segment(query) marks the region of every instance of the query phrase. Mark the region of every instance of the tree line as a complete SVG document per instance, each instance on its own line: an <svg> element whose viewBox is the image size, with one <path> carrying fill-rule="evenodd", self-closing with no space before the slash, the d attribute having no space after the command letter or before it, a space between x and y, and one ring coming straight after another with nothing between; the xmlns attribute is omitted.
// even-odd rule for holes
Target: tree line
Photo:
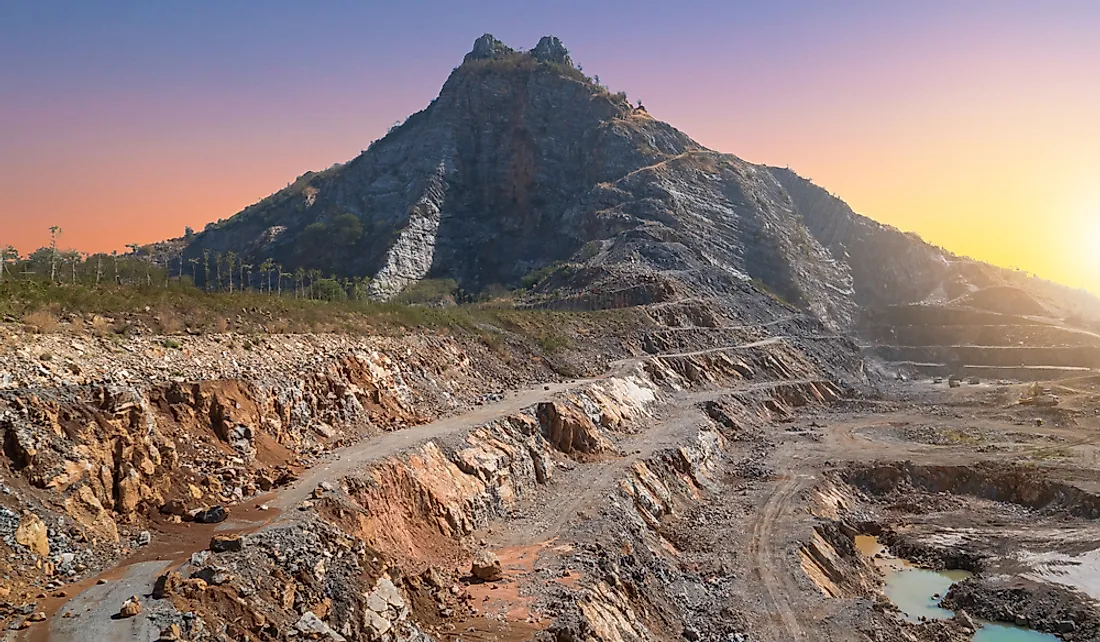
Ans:
<svg viewBox="0 0 1100 642"><path fill-rule="evenodd" d="M121 254L117 251L93 253L59 249L62 228L53 225L50 229L50 244L23 256L13 245L0 246L0 281L15 280L74 286L157 287L188 287L214 293L250 292L315 300L365 300L369 298L369 277L337 277L315 269L298 268L291 271L269 258L258 264L249 263L233 251L221 252L205 249L199 256L185 257L183 244L159 243L149 245L127 244L129 252Z"/></svg>

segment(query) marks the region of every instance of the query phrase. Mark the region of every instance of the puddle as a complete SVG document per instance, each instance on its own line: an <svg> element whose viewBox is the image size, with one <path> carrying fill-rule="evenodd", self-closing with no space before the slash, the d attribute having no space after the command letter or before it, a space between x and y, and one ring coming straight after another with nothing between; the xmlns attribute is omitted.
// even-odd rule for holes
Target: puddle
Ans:
<svg viewBox="0 0 1100 642"><path fill-rule="evenodd" d="M914 567L906 560L890 556L874 536L856 536L856 546L860 552L873 559L877 567L883 572L885 579L884 592L899 609L907 620L918 623L922 617L928 619L950 619L955 612L939 607L939 600L935 595L944 596L952 584L971 576L967 571L935 571ZM1057 642L1058 638L1050 635L1007 625L982 622L982 627L971 640L975 642Z"/></svg>

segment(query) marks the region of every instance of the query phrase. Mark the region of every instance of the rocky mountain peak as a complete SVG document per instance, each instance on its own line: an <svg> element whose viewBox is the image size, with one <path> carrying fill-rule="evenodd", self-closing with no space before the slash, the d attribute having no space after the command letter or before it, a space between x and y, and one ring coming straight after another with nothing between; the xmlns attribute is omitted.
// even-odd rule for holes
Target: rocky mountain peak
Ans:
<svg viewBox="0 0 1100 642"><path fill-rule="evenodd" d="M531 53L534 58L541 62L552 62L572 66L572 61L569 55L569 51L563 44L560 39L554 36L543 36Z"/></svg>
<svg viewBox="0 0 1100 642"><path fill-rule="evenodd" d="M487 33L475 40L472 50L464 57L464 62L476 60L487 60L498 59L515 52L514 50L507 46L501 41Z"/></svg>
<svg viewBox="0 0 1100 642"><path fill-rule="evenodd" d="M464 57L464 64L474 61L501 60L514 55L529 56L538 62L559 64L572 67L573 63L569 55L569 51L558 37L551 35L543 36L533 49L522 53L508 46L490 34L485 34L475 40L472 50Z"/></svg>

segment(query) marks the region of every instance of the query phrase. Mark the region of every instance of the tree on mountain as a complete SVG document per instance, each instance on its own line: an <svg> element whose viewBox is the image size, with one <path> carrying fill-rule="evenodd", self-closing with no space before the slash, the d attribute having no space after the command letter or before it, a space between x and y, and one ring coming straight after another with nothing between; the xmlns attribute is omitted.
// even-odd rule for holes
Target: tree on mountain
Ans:
<svg viewBox="0 0 1100 642"><path fill-rule="evenodd" d="M316 298L315 285L322 275L321 271L317 269L308 270L309 284L309 297L311 300Z"/></svg>

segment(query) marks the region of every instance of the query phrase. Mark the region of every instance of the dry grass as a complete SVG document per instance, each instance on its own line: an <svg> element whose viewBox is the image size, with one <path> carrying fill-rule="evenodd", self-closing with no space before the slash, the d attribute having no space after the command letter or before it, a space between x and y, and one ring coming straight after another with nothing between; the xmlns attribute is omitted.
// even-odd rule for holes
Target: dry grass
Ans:
<svg viewBox="0 0 1100 642"><path fill-rule="evenodd" d="M27 326L34 332L40 334L48 334L57 332L60 327L58 320L54 314L46 310L40 310L38 311L29 313L23 316L23 323Z"/></svg>
<svg viewBox="0 0 1100 642"><path fill-rule="evenodd" d="M170 335L182 334L185 329L185 325L178 315L170 310L163 310L157 316L157 324L161 334Z"/></svg>
<svg viewBox="0 0 1100 642"><path fill-rule="evenodd" d="M105 337L112 331L111 323L104 316L98 315L94 315L90 322L92 334L97 337Z"/></svg>

